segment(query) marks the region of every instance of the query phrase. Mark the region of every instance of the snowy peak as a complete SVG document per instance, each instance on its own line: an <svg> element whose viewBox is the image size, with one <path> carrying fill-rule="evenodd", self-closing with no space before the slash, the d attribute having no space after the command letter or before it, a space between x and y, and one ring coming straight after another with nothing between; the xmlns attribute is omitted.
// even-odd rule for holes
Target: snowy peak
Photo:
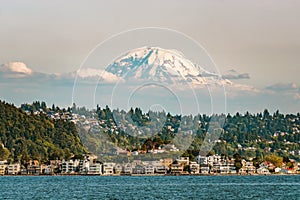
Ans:
<svg viewBox="0 0 300 200"><path fill-rule="evenodd" d="M143 47L134 50L118 58L115 62L108 66L107 71L119 77L123 78L127 81L134 81L138 80L143 81L156 81L168 83L178 83L187 82L195 84L207 84L208 79L215 79L219 76L217 74L211 73L200 67L194 64L189 60L185 58L183 54L175 50L164 49L157 47Z"/></svg>

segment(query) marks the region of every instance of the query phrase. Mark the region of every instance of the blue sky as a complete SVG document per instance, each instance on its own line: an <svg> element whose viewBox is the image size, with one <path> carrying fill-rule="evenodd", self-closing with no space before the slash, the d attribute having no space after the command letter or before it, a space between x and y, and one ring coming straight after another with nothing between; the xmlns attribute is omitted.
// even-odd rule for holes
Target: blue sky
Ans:
<svg viewBox="0 0 300 200"><path fill-rule="evenodd" d="M79 69L84 60L97 45L114 35L127 30L144 27L158 27L167 28L178 31L187 35L203 46L213 59L222 75L236 84L247 86L247 91L229 90L227 98L227 112L245 111L258 112L265 108L272 110L278 109L283 112L299 112L300 104L299 74L300 70L299 58L300 52L300 27L299 23L300 13L300 2L295 0L279 1L264 0L244 1L210 0L198 1L130 1L62 1L10 1L2 0L0 8L0 23L1 27L0 40L0 98L16 104L38 100L44 100L49 104L55 103L62 106L71 105L74 77L69 74ZM130 37L123 40L121 49L119 41L112 42L99 52L107 52L97 57L96 61L115 57L126 50L125 45L138 44L135 37ZM22 62L31 72L31 76L24 76L24 65L21 72L15 73L9 72L5 67L11 62ZM102 64L85 62L85 67L98 68L106 68ZM140 38L141 44L149 39L148 35ZM172 46L171 41L165 40L163 45ZM94 85L83 91L94 91ZM196 55L187 53L188 58ZM89 103L82 100L82 104Z"/></svg>

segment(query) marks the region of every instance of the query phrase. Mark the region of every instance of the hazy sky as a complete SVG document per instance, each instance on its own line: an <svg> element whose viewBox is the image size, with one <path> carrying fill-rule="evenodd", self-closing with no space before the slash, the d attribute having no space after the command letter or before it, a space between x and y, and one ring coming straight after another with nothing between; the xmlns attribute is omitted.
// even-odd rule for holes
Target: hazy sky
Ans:
<svg viewBox="0 0 300 200"><path fill-rule="evenodd" d="M284 102L278 103L279 107L288 112L299 110L300 60L300 0L253 0L249 1L217 0L196 0L192 1L160 0L144 1L138 0L84 1L66 0L62 1L54 0L50 1L30 0L19 1L9 0L0 0L0 64L18 61L23 62L34 71L46 73L65 73L77 70L84 59L96 45L113 35L133 28L146 27L160 27L173 29L181 32L191 37L204 46L218 66L222 74L227 74L229 70L233 69L241 74L248 75L236 81L240 83L250 85L262 90L276 91L277 99L281 95L294 100L288 102L292 106L287 106ZM265 106L276 107L277 103L273 103L275 96L269 97L259 97ZM1 98L11 99L13 97L4 86L0 84ZM232 105L233 112L240 109ZM111 48L118 48L116 45Z"/></svg>

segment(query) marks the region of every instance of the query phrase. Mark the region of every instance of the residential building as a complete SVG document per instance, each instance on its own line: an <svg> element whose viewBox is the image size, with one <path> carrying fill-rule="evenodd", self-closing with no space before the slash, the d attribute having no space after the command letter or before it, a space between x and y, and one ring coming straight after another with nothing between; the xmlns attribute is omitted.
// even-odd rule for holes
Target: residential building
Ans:
<svg viewBox="0 0 300 200"><path fill-rule="evenodd" d="M261 167L257 169L257 174L270 174L269 170L266 168Z"/></svg>
<svg viewBox="0 0 300 200"><path fill-rule="evenodd" d="M87 174L89 172L90 166L90 162L92 165L93 161L94 160L89 161L85 158L84 160L80 160L79 163L79 167L78 165L79 169L79 173L82 174Z"/></svg>
<svg viewBox="0 0 300 200"><path fill-rule="evenodd" d="M121 174L122 172L123 166L121 164L117 163L114 167L114 173L117 174Z"/></svg>
<svg viewBox="0 0 300 200"><path fill-rule="evenodd" d="M171 173L176 175L177 174L182 174L184 169L184 165L179 163L178 162L177 160L175 161L171 164Z"/></svg>
<svg viewBox="0 0 300 200"><path fill-rule="evenodd" d="M204 164L200 166L200 173L203 174L209 174L210 172L210 168L207 163L205 166Z"/></svg>
<svg viewBox="0 0 300 200"><path fill-rule="evenodd" d="M139 164L135 166L132 170L132 174L145 174L146 170L146 167L143 165Z"/></svg>
<svg viewBox="0 0 300 200"><path fill-rule="evenodd" d="M34 175L39 175L41 173L41 169L39 165L39 161L37 160L30 160L27 164L27 174Z"/></svg>
<svg viewBox="0 0 300 200"><path fill-rule="evenodd" d="M178 163L183 165L184 166L188 165L189 163L189 157L180 157L177 159L176 160Z"/></svg>
<svg viewBox="0 0 300 200"><path fill-rule="evenodd" d="M145 174L154 174L154 166L151 164L149 164L145 166Z"/></svg>
<svg viewBox="0 0 300 200"><path fill-rule="evenodd" d="M195 157L195 161L200 165L208 165L208 157L207 156L203 156L199 155Z"/></svg>
<svg viewBox="0 0 300 200"><path fill-rule="evenodd" d="M102 164L99 162L95 162L97 163L93 163L89 165L89 168L87 174L92 175L101 175L102 173Z"/></svg>
<svg viewBox="0 0 300 200"><path fill-rule="evenodd" d="M260 174L270 174L268 167L269 167L268 164L268 162L263 162L263 164L262 162L257 170L257 173Z"/></svg>
<svg viewBox="0 0 300 200"><path fill-rule="evenodd" d="M53 175L54 173L54 167L53 169L51 165L42 165L41 168L41 173L47 175Z"/></svg>
<svg viewBox="0 0 300 200"><path fill-rule="evenodd" d="M193 174L198 174L200 171L200 165L196 162L190 162L190 173Z"/></svg>
<svg viewBox="0 0 300 200"><path fill-rule="evenodd" d="M7 168L8 165L6 164L0 164L0 175L2 175L6 174Z"/></svg>
<svg viewBox="0 0 300 200"><path fill-rule="evenodd" d="M15 175L19 174L20 170L20 164L18 163L14 163L16 164L12 164L8 165L7 169L7 173L10 175Z"/></svg>
<svg viewBox="0 0 300 200"><path fill-rule="evenodd" d="M127 163L123 165L122 168L122 174L132 174L132 164L131 163Z"/></svg>
<svg viewBox="0 0 300 200"><path fill-rule="evenodd" d="M168 170L168 169L169 168L164 165L159 165L155 166L155 167L154 171L155 169L155 173L160 174L166 174Z"/></svg>
<svg viewBox="0 0 300 200"><path fill-rule="evenodd" d="M115 163L109 162L105 163L103 163L103 175L113 175L114 173L114 169Z"/></svg>
<svg viewBox="0 0 300 200"><path fill-rule="evenodd" d="M62 164L62 170L61 168L62 173L74 173L76 172L79 165L79 160L72 160L68 161L63 161Z"/></svg>

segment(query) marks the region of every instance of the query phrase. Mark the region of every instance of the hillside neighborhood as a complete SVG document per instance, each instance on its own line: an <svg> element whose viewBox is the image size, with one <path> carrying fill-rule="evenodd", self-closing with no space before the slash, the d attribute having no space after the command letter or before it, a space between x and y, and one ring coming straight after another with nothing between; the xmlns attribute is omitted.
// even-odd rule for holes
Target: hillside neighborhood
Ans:
<svg viewBox="0 0 300 200"><path fill-rule="evenodd" d="M167 143L159 143L151 146L151 148L139 149L130 150L115 146L109 149L109 156L116 156L120 155L132 158L121 162L103 161L101 152L96 155L89 153L85 153L81 155L74 155L68 158L60 159L51 159L42 161L37 159L23 160L0 160L0 175L189 175L230 175L279 174L300 174L300 163L296 160L285 157L279 161L275 155L274 162L269 159L261 159L257 160L257 157L242 157L237 153L233 156L228 156L224 154L211 153L208 155L182 156L158 159L140 159L139 155L150 155L179 152L179 148L175 144ZM22 105L25 113L29 116L45 116L54 121L62 120L67 122L71 122L82 128L90 134L94 132L98 134L99 131L118 136L121 132L119 127L122 126L126 129L132 128L132 125L126 127L122 124L118 126L112 118L112 112L107 108L103 109L97 108L96 112L84 111L89 115L80 114L77 108L77 113L73 112L71 108L61 110L57 108L48 109L45 104L42 108L39 102L38 108L32 109L32 105ZM299 135L299 116L297 115L290 121L297 124L291 128L292 134L277 131L264 143L272 145L278 138L288 145L299 145L295 142L291 142L283 138L289 135ZM173 117L168 115L167 125L165 129L167 134L171 135L180 129L176 126L178 116ZM148 115L143 115L140 110L136 109L135 111L131 110L133 117L139 116L139 122L148 121ZM247 147L237 143L238 152L257 151L257 148L249 146ZM289 155L295 156L300 154L300 150L295 148L291 149L286 148L281 150ZM271 155L279 151L266 148L263 150ZM226 144L225 140L221 138L213 142L217 144ZM0 143L2 149L7 149L4 145ZM198 124L205 124L199 120ZM184 124L190 123L186 120ZM262 137L258 137L260 141ZM188 118L181 119L182 121Z"/></svg>

